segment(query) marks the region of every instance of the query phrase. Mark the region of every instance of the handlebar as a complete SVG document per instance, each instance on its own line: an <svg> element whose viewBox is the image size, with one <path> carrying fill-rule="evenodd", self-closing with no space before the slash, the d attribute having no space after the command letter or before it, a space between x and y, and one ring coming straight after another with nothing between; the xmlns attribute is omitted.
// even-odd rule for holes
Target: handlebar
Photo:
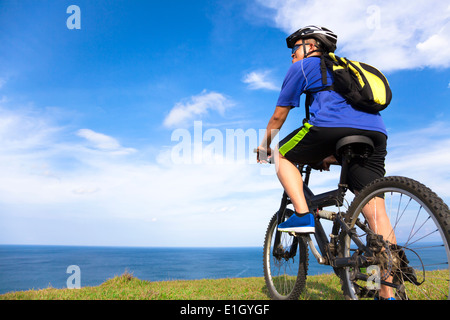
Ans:
<svg viewBox="0 0 450 320"><path fill-rule="evenodd" d="M263 157L261 157L261 154L257 148L254 148L253 151L255 153L258 155L258 159L261 161L265 161L270 164L273 164L274 162L273 156L269 157L267 157L267 154L262 153Z"/></svg>

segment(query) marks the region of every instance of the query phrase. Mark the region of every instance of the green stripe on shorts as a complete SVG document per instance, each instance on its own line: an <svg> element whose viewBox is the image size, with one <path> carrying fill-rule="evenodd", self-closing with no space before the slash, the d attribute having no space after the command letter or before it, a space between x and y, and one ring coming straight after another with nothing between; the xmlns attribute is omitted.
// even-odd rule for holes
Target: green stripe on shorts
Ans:
<svg viewBox="0 0 450 320"><path fill-rule="evenodd" d="M299 132L283 145L279 148L279 151L282 155L283 156L297 145L304 137L309 131L312 126L308 123L305 123L303 127Z"/></svg>

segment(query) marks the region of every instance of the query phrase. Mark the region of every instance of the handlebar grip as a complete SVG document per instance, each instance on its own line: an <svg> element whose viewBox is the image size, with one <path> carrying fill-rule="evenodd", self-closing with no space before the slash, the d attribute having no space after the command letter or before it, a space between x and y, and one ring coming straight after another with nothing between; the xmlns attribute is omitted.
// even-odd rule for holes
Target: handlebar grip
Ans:
<svg viewBox="0 0 450 320"><path fill-rule="evenodd" d="M263 160L267 161L267 163L272 164L274 163L274 161L273 157L266 157L266 159L260 159ZM258 154L258 148L254 148L253 151L253 152Z"/></svg>

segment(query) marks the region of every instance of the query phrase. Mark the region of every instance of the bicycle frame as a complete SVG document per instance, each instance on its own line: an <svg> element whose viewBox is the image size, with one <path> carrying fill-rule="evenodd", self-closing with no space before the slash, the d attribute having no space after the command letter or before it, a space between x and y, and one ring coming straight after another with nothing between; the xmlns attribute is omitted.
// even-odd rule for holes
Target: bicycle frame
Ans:
<svg viewBox="0 0 450 320"><path fill-rule="evenodd" d="M354 166L365 166L376 149L372 140L364 136L355 135L342 138L337 141L334 156L341 165L340 178L334 190L315 195L309 186L312 168L326 168L323 164L297 166L303 183L303 190L308 210L314 217L314 227L313 236L309 233L278 231L278 226L295 215L294 195L292 201L284 191L279 209L271 218L264 239L264 276L269 295L273 299L287 300L299 298L305 288L311 254L316 258L319 264L331 266L341 281L344 297L348 299L393 297L403 300L428 298L432 299L448 297L448 270L450 233L447 227L450 223L450 210L440 197L423 184L410 178L398 176L382 177L369 183L350 201L346 196L347 191L351 189L351 176L347 180L348 169ZM383 224L378 235L376 222ZM428 261L423 261L419 253L425 254ZM332 158L328 157L324 160L326 166ZM415 254L410 260L406 257ZM270 157L268 163L274 163ZM388 286L396 290L391 291Z"/></svg>
<svg viewBox="0 0 450 320"><path fill-rule="evenodd" d="M309 236L307 238L311 249L314 255L320 264L325 264L330 265L335 255L332 252L334 248L330 243L321 223L319 218L323 218L334 221L333 226L332 239L337 238L340 228L340 217L338 218L336 214L322 210L323 207L335 205L341 205L347 189L347 186L343 183L339 183L338 189L317 195L314 195L308 186L311 170L310 166L297 167L304 178L303 186L305 198L311 211L315 213L315 236L320 252L317 251ZM284 220L285 211L287 207L291 202L286 192L284 192L282 198L277 218L278 218L278 225ZM278 242L282 233L277 231L275 241ZM344 182L341 177L341 182ZM277 244L273 247L276 248Z"/></svg>
<svg viewBox="0 0 450 320"><path fill-rule="evenodd" d="M308 186L311 170L310 166L297 167L304 178L304 192L306 200L311 212L313 212L315 217L315 237L320 253L316 248L309 234L303 235L306 239L312 252L319 264L329 265L335 268L353 267L357 271L361 267L367 267L377 263L377 259L369 245L366 245L358 238L354 229L348 226L340 212L337 213L329 211L323 210L323 208L335 205L339 207L343 204L345 194L348 189L346 182L346 172L348 163L343 163L341 171L341 176L337 189L316 195L315 196ZM352 256L348 257L338 257L337 250L339 233L342 232L349 236L357 248ZM279 225L284 220L287 206L291 203L288 195L284 192L277 216ZM333 221L332 232L328 238L322 225L320 219L324 219ZM277 255L276 249L280 240L281 232L276 231L274 249L273 255ZM296 254L297 246L297 238L295 238L292 246L288 255L291 257ZM354 277L358 279L368 281L368 276L355 271ZM358 224L375 240L378 236L369 229L361 224ZM381 279L380 284L396 288L399 286Z"/></svg>

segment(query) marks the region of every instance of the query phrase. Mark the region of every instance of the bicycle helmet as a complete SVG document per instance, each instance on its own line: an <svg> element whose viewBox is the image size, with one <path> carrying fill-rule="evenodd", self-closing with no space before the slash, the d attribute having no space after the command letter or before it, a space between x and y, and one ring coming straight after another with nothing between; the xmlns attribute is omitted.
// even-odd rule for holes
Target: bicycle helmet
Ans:
<svg viewBox="0 0 450 320"><path fill-rule="evenodd" d="M293 48L296 42L301 39L312 38L319 42L319 47L324 51L328 52L332 52L336 51L337 35L330 30L326 28L318 26L313 25L309 25L296 31L286 38L288 48Z"/></svg>

